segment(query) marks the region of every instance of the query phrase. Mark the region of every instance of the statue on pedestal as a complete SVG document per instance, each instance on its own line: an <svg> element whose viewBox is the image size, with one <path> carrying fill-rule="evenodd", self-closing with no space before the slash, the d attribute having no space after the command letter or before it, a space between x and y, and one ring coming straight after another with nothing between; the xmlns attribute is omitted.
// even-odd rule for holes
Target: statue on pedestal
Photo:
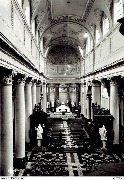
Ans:
<svg viewBox="0 0 124 180"><path fill-rule="evenodd" d="M102 148L105 149L106 149L106 144L107 138L106 134L107 132L105 127L104 124L102 128L99 128L99 132L101 139L103 148L102 146Z"/></svg>
<svg viewBox="0 0 124 180"><path fill-rule="evenodd" d="M38 146L41 146L42 135L43 133L43 129L40 123L38 126L38 128L36 128L37 132L37 140Z"/></svg>

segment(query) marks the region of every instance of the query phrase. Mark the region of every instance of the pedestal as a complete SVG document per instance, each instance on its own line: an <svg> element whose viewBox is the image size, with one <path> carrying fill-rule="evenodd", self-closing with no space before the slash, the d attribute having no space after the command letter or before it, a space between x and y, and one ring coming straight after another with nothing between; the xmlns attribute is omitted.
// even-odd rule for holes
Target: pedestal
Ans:
<svg viewBox="0 0 124 180"><path fill-rule="evenodd" d="M41 147L41 142L42 140L41 139L37 139L37 146L40 147Z"/></svg>

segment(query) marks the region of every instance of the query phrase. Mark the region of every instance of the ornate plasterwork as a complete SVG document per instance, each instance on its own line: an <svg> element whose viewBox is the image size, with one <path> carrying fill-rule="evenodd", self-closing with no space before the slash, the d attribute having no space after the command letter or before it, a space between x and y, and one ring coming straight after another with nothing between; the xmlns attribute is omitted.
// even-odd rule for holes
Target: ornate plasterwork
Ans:
<svg viewBox="0 0 124 180"><path fill-rule="evenodd" d="M98 23L100 23L101 19L103 15L103 10L102 12L99 8L95 8L97 9L94 9L94 14Z"/></svg>
<svg viewBox="0 0 124 180"><path fill-rule="evenodd" d="M84 13L83 19L83 23L85 23L89 15L95 1L96 0L89 0L89 4L88 2L86 9Z"/></svg>
<svg viewBox="0 0 124 180"><path fill-rule="evenodd" d="M55 24L53 23L57 23L61 22L59 23L64 22L73 21L74 23L74 21L78 23L82 23L86 22L87 19L92 8L95 1L96 0L89 0L88 4L87 5L86 9L83 16L81 17L72 15L68 15L58 16L53 19L51 17L51 23Z"/></svg>
<svg viewBox="0 0 124 180"><path fill-rule="evenodd" d="M90 33L91 31L93 35L94 31L94 24L89 22L87 23L90 30Z"/></svg>
<svg viewBox="0 0 124 180"><path fill-rule="evenodd" d="M66 76L74 75L72 76L74 76L78 74L80 77L80 68L82 68L77 65L68 65L70 66L66 65L47 65L47 75L50 77L54 75L58 76L59 75L64 75L66 72Z"/></svg>
<svg viewBox="0 0 124 180"><path fill-rule="evenodd" d="M51 23L52 18L51 5L51 0L47 0L47 5L48 15L48 19Z"/></svg>
<svg viewBox="0 0 124 180"><path fill-rule="evenodd" d="M56 39L51 39L51 40L48 45L49 47L52 46L61 45L65 45L70 46L70 45L74 47L74 48L78 48L78 44L80 47L81 45L76 39L66 36L65 37L63 36L61 37L60 37Z"/></svg>
<svg viewBox="0 0 124 180"><path fill-rule="evenodd" d="M39 28L40 34L41 37L42 35L42 34L46 28L47 26L46 22L45 24L44 24Z"/></svg>
<svg viewBox="0 0 124 180"><path fill-rule="evenodd" d="M66 78L55 78L49 79L48 78L47 83L71 83L69 82L74 83L78 83L81 81L79 79L73 78L68 78L64 77Z"/></svg>
<svg viewBox="0 0 124 180"><path fill-rule="evenodd" d="M110 9L112 1L113 0L104 0L105 3L108 8L109 9Z"/></svg>
<svg viewBox="0 0 124 180"><path fill-rule="evenodd" d="M43 11L41 12L36 16L36 21L38 27L43 18L45 14L45 12Z"/></svg>
<svg viewBox="0 0 124 180"><path fill-rule="evenodd" d="M31 1L32 7L32 15L34 13L37 8L40 1L41 0L33 0Z"/></svg>

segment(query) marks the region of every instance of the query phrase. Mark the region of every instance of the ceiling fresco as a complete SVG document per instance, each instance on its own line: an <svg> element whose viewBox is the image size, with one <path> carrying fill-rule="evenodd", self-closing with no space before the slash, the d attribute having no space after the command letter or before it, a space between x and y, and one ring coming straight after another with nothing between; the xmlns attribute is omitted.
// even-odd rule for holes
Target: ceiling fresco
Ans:
<svg viewBox="0 0 124 180"><path fill-rule="evenodd" d="M47 66L51 65L61 64L59 65L66 64L70 64L72 65L76 63L81 61L79 47L83 50L86 43L86 38L84 38L84 34L87 32L94 42L95 36L94 38L95 33L94 32L96 28L101 32L101 28L100 21L103 14L107 16L109 20L111 27L112 21L112 17L111 19L112 14L111 10L112 4L112 0L31 0L32 14L31 13L32 22L34 18L36 21L36 27L39 32L40 37L40 41L43 42L43 52L47 58ZM66 58L66 63L64 62Z"/></svg>

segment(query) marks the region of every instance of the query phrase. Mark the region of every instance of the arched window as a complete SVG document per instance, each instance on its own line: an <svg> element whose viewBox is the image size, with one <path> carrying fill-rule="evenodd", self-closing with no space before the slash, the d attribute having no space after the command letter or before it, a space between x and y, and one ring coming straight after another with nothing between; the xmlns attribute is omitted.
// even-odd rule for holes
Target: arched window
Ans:
<svg viewBox="0 0 124 180"><path fill-rule="evenodd" d="M114 0L114 23L116 23L118 19L122 18L123 16L123 4L122 0Z"/></svg>
<svg viewBox="0 0 124 180"><path fill-rule="evenodd" d="M25 7L25 14L28 25L30 26L30 4L28 0Z"/></svg>
<svg viewBox="0 0 124 180"><path fill-rule="evenodd" d="M39 47L39 31L37 29L36 34L36 40Z"/></svg>
<svg viewBox="0 0 124 180"><path fill-rule="evenodd" d="M35 24L35 18L32 22L32 33L35 38L36 33Z"/></svg>
<svg viewBox="0 0 124 180"><path fill-rule="evenodd" d="M21 8L22 8L22 0L17 0Z"/></svg>
<svg viewBox="0 0 124 180"><path fill-rule="evenodd" d="M109 27L110 25L108 17L105 15L104 14L103 21L103 36L109 31Z"/></svg>
<svg viewBox="0 0 124 180"><path fill-rule="evenodd" d="M100 38L100 33L98 29L96 29L96 44L99 42Z"/></svg>
<svg viewBox="0 0 124 180"><path fill-rule="evenodd" d="M93 41L91 37L90 39L90 50L94 49L93 48Z"/></svg>

